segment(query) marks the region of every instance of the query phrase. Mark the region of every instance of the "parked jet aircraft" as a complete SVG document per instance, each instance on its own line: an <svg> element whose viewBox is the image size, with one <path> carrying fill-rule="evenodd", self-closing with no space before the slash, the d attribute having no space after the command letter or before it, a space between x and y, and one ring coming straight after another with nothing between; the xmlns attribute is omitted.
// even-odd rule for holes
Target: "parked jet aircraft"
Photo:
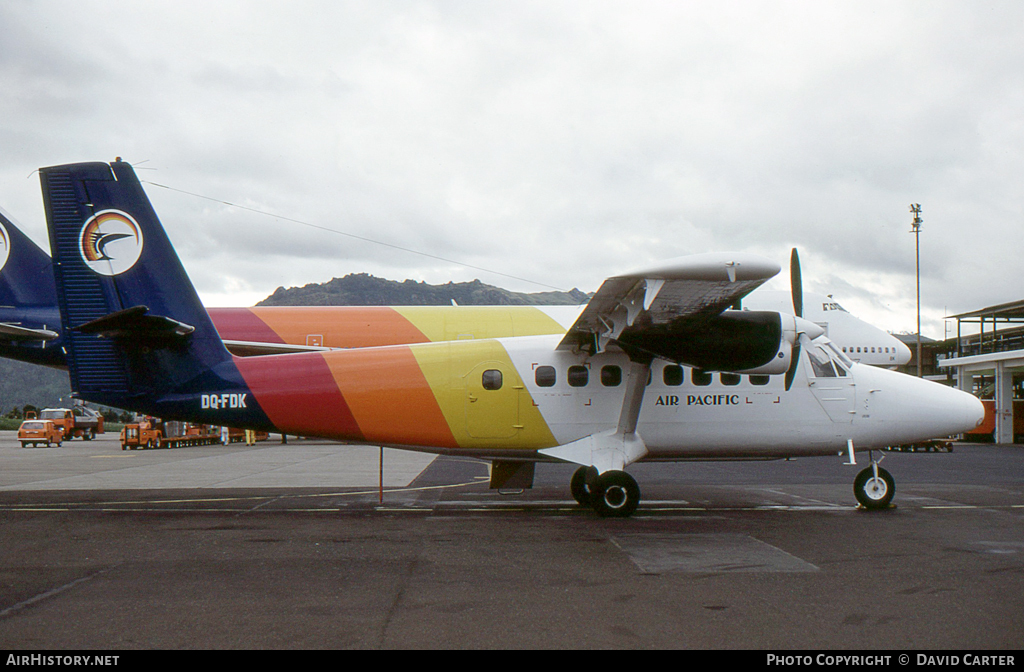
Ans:
<svg viewBox="0 0 1024 672"><path fill-rule="evenodd" d="M852 315L830 296L805 292L803 317L823 327L827 336L852 360L865 364L894 367L908 363L913 355L910 348L890 334ZM769 310L784 312L791 311L791 296L788 292L759 290L744 298L743 307L754 310Z"/></svg>
<svg viewBox="0 0 1024 672"><path fill-rule="evenodd" d="M286 307L208 308L209 316L232 354L245 355L428 342L548 334L564 334L583 310L583 306L456 306L382 307ZM0 212L0 356L53 366L64 366L64 348L49 256L20 231L13 221ZM834 342L856 362L881 365L898 365L910 360L910 350L891 335L850 315L828 297L808 294L805 317L823 327ZM744 307L782 312L793 311L789 294L760 290L745 298Z"/></svg>
<svg viewBox="0 0 1024 672"><path fill-rule="evenodd" d="M983 405L971 395L923 380L853 362L833 346L817 324L779 312L727 310L781 269L773 262L748 254L708 254L682 258L607 279L565 334L435 342L240 358L229 353L202 305L130 165L119 161L48 167L40 170L72 386L82 399L170 418L491 459L493 485L531 482L534 462L559 459L580 465L570 484L574 497L604 515L630 516L641 498L638 484L624 469L638 460L749 459L845 454L855 463L855 449L868 450L968 431L983 420ZM869 508L887 506L895 492L893 478L874 461L855 480L856 499ZM99 236L126 234L97 252ZM794 313L801 313L799 289L794 291Z"/></svg>

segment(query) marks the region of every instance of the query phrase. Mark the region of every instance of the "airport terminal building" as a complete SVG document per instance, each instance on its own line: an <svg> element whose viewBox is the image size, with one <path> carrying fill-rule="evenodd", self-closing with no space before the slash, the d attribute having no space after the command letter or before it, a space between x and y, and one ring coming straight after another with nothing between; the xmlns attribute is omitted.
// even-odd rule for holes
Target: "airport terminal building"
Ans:
<svg viewBox="0 0 1024 672"><path fill-rule="evenodd" d="M1024 300L984 308L951 316L957 323L956 336L942 341L922 341L922 373L927 378L955 386L980 397L986 405L986 422L972 433L981 437L991 434L995 443L1024 443ZM916 355L916 335L904 337L904 341ZM916 362L913 358L902 370L907 373L916 374ZM961 333L966 330L975 331L975 326L979 327L976 333L965 336Z"/></svg>

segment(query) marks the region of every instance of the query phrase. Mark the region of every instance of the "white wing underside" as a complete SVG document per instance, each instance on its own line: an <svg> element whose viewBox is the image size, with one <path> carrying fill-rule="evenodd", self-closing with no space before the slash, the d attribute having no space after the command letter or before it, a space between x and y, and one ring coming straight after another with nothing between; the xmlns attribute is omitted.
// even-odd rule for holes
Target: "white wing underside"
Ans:
<svg viewBox="0 0 1024 672"><path fill-rule="evenodd" d="M642 329L667 325L686 318L719 314L782 270L778 264L757 255L734 253L710 253L677 258L657 265L606 279L559 344L558 349L590 349L595 352L603 352L610 342L618 338L628 329Z"/></svg>

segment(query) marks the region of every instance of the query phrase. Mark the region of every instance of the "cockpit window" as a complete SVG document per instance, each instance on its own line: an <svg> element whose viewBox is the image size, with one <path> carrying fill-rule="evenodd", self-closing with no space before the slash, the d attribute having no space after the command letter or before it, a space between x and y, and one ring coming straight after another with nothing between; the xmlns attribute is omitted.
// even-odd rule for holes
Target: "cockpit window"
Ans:
<svg viewBox="0 0 1024 672"><path fill-rule="evenodd" d="M815 377L838 377L831 360L825 350L819 346L815 346L808 349L808 355Z"/></svg>
<svg viewBox="0 0 1024 672"><path fill-rule="evenodd" d="M846 377L852 363L842 352L830 342L827 341L813 346L807 350L813 373L817 377Z"/></svg>
<svg viewBox="0 0 1024 672"><path fill-rule="evenodd" d="M831 342L826 342L825 345L834 355L834 359L838 360L841 364L845 366L847 370L853 366L852 360L843 352ZM840 372L841 376L846 374Z"/></svg>

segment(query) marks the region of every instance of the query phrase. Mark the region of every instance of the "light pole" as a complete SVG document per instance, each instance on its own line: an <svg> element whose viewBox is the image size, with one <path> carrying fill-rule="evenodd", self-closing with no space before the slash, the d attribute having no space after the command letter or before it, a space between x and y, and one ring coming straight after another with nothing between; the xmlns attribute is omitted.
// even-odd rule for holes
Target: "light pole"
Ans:
<svg viewBox="0 0 1024 672"><path fill-rule="evenodd" d="M921 228L922 220L920 216L921 212L921 205L916 203L910 205L910 211L914 216L911 232L915 234L916 270L917 318L917 345L916 349L917 371L917 376L922 378L922 358L921 335L920 281L920 267L919 236Z"/></svg>

